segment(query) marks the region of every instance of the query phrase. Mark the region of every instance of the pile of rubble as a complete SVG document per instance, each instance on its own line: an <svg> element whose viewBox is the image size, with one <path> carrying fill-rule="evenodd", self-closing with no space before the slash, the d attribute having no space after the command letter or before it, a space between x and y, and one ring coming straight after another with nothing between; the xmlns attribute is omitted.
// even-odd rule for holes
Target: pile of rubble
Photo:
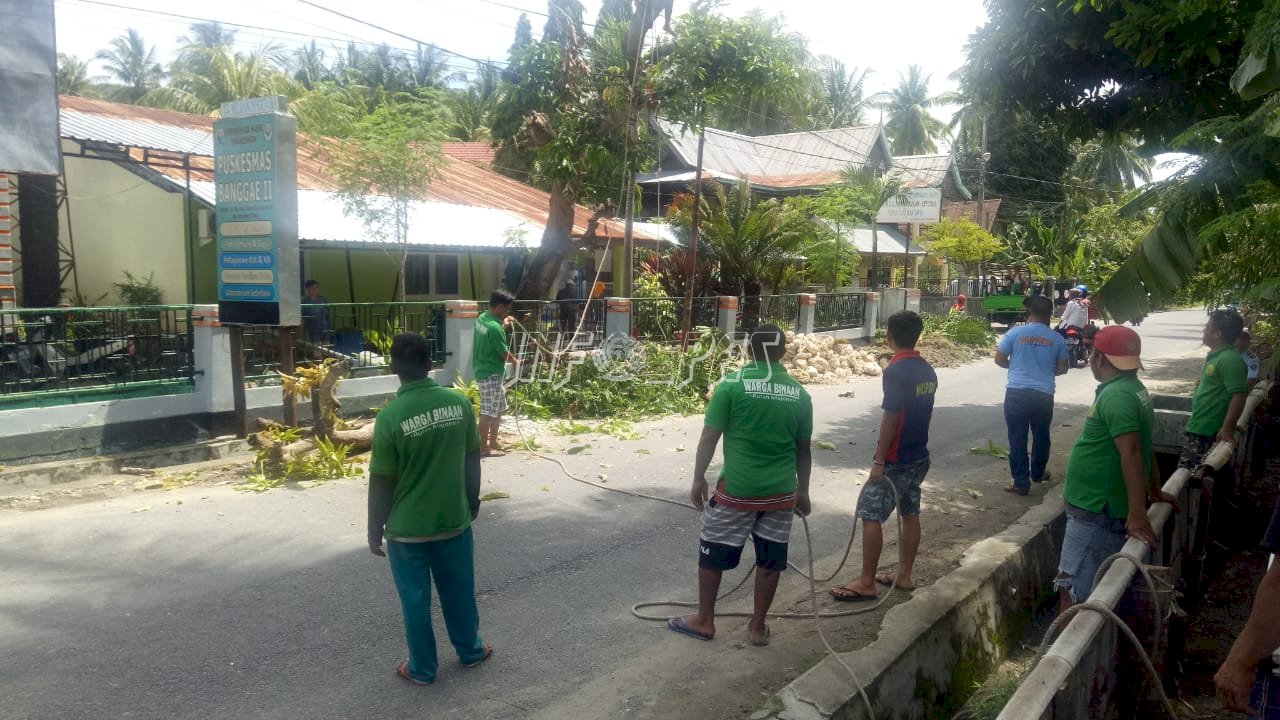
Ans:
<svg viewBox="0 0 1280 720"><path fill-rule="evenodd" d="M854 348L848 341L838 340L829 335L811 334L797 334L788 331L786 351L783 360L784 367L800 382L818 384L848 382L860 376L880 376L882 369L873 350L869 348Z"/></svg>

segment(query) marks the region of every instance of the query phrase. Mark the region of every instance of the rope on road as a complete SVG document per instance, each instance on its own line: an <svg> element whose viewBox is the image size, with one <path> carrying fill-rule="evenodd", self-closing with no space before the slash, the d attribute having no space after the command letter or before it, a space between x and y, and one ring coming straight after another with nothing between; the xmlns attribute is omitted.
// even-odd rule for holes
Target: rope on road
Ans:
<svg viewBox="0 0 1280 720"><path fill-rule="evenodd" d="M827 653L841 665L853 681L871 719L875 719L875 711L862 682L829 640L821 624L821 620L859 615L875 611L885 603L896 588L896 579L873 605L854 609L824 612L819 610L818 584L829 582L839 574L847 562L856 538L858 520L855 513L849 539L840 562L828 576L820 579L816 577L813 539L806 515L799 515L805 533L808 561L808 573L788 560L788 566L809 581L812 613L770 613L773 619L812 619L818 635ZM574 475L560 459L535 451L525 435L518 416L513 416L517 430L528 453L558 466L564 475L572 480L595 488L628 496L667 504L699 512L690 504L659 496L609 486ZM652 615L641 612L644 608L666 607L698 608L697 602L670 600L637 602L631 609L632 615L641 620L666 621L670 617ZM730 596L742 588L755 573L756 567L752 566L751 570L731 589L717 597L717 602ZM715 617L752 617L753 613L741 611L715 612ZM894 497L895 507L899 506L898 490L893 484L885 478L879 481L888 486ZM895 513L900 541L903 530L901 513ZM866 482L859 494L858 502L872 482Z"/></svg>

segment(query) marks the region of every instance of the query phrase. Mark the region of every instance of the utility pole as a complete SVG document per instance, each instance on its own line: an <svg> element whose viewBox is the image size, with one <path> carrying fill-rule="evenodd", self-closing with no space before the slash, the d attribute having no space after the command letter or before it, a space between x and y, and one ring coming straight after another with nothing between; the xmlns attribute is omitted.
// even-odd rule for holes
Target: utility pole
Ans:
<svg viewBox="0 0 1280 720"><path fill-rule="evenodd" d="M987 149L987 125L985 114L982 119L979 178L979 196L977 212L978 224L982 230L986 230L985 204L986 190L986 173L990 155ZM981 290L983 286L983 265L980 259L978 265L979 295L983 294Z"/></svg>
<svg viewBox="0 0 1280 720"><path fill-rule="evenodd" d="M686 286L686 296L683 311L681 349L687 349L692 320L692 305L694 293L694 286L697 275L697 254L699 241L700 209L702 194L702 175L705 141L705 129L700 134L699 139L696 164L693 205L691 215L691 230L690 234L691 254L690 268Z"/></svg>

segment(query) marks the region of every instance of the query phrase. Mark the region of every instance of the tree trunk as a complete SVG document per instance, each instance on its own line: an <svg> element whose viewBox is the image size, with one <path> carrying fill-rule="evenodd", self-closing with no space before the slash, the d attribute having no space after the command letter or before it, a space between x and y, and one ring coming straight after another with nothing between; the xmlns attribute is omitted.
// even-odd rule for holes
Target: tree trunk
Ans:
<svg viewBox="0 0 1280 720"><path fill-rule="evenodd" d="M564 184L558 182L551 188L547 223L540 248L526 267L516 294L519 299L545 300L549 298L552 286L563 262L575 247L572 236L575 208L575 203L567 194Z"/></svg>
<svg viewBox="0 0 1280 720"><path fill-rule="evenodd" d="M56 191L57 177L24 174L19 176L18 193L19 223L23 295L22 304L29 308L55 307L60 303L62 293L60 260L58 211Z"/></svg>

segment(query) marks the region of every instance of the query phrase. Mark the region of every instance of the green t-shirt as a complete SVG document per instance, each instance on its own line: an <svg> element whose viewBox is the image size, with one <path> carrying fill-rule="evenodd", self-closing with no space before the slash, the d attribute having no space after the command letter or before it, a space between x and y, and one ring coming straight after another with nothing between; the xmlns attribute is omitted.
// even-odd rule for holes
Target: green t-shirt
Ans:
<svg viewBox="0 0 1280 720"><path fill-rule="evenodd" d="M1206 359L1201 376L1193 397L1191 415L1186 427L1187 432L1208 436L1217 436L1225 419L1233 394L1247 392L1247 368L1243 359L1235 348L1229 345L1210 352Z"/></svg>
<svg viewBox="0 0 1280 720"><path fill-rule="evenodd" d="M739 498L757 498L796 492L797 485L796 441L812 439L812 399L795 379L790 376L781 364L757 362L746 366L739 376L730 376L717 385L705 414L705 425L723 432L724 465L721 476L727 494Z"/></svg>
<svg viewBox="0 0 1280 720"><path fill-rule="evenodd" d="M1093 405L1069 458L1063 494L1067 502L1081 509L1097 513L1108 512L1112 518L1123 520L1128 515L1128 498L1122 470L1120 453L1114 441L1115 437L1134 432L1140 432L1147 475L1151 470L1154 457L1152 442L1155 419L1152 398L1135 372L1124 372L1099 385Z"/></svg>
<svg viewBox="0 0 1280 720"><path fill-rule="evenodd" d="M465 462L466 454L480 450L480 440L471 401L457 391L442 387L429 378L402 385L395 398L376 417L370 464L370 473L396 477L392 509L386 524L386 537L420 538L469 528L471 521L470 506L466 495Z"/></svg>
<svg viewBox="0 0 1280 720"><path fill-rule="evenodd" d="M476 319L473 343L473 364L474 376L477 381L496 375L502 375L505 370L506 356L509 352L505 329L502 322L487 310Z"/></svg>

